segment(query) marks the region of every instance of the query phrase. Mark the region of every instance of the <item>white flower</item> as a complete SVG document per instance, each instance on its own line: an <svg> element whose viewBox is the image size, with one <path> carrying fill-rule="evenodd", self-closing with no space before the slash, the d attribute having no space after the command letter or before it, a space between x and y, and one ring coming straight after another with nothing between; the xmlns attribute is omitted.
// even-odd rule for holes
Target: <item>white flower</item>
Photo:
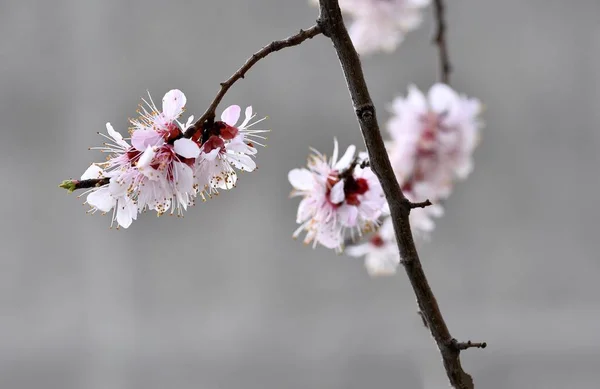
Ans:
<svg viewBox="0 0 600 389"><path fill-rule="evenodd" d="M257 149L253 146L258 145L265 146L260 142L267 138L259 134L269 131L262 129L249 129L267 118L260 119L250 123L254 116L251 105L245 109L245 118L238 126L237 123L240 117L241 108L235 104L222 111L221 121L216 121L211 128L205 129L202 135L202 143L201 152L195 167L195 183L202 193L203 198L205 192L209 197L214 193L218 193L218 189L228 190L234 187L237 181L236 169L250 172L256 169L256 164L252 158L257 154Z"/></svg>
<svg viewBox="0 0 600 389"><path fill-rule="evenodd" d="M392 104L393 116L387 125L392 140L389 144L390 159L403 189L414 192L413 187L420 186L419 192L428 192L426 197L433 201L446 198L450 194L454 179L465 179L473 169L472 154L477 144L481 124L477 118L482 106L478 100L459 95L445 84L435 84L430 89L427 98L414 86L410 86L407 98L397 97Z"/></svg>
<svg viewBox="0 0 600 389"><path fill-rule="evenodd" d="M340 0L339 4L342 11L352 16L353 20L349 28L349 33L356 49L361 54L370 54L377 51L393 52L403 40L405 33L415 29L422 23L421 9L429 5L430 0ZM313 3L318 3L318 0L312 0Z"/></svg>
<svg viewBox="0 0 600 389"><path fill-rule="evenodd" d="M297 221L301 226L293 233L296 238L303 230L308 233L303 241L307 244L313 241L313 248L319 243L326 247L341 250L346 229L350 230L353 235L355 231L360 235L364 231L373 229L386 204L381 187L377 179L369 167L363 168L357 165L355 157L355 146L349 146L343 156L338 160L338 143L334 140L334 152L329 162L326 157L314 149L314 155L309 156L308 169L295 169L289 172L288 178L294 189L291 195L304 197L298 206Z"/></svg>

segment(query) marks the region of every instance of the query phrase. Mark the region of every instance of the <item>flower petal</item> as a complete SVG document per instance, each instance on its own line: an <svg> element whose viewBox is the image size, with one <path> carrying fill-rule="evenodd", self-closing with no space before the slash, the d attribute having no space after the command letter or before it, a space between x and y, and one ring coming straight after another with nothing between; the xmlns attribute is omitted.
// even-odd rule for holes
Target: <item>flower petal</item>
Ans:
<svg viewBox="0 0 600 389"><path fill-rule="evenodd" d="M334 166L335 169L340 170L341 170L349 166L353 160L356 148L354 145L350 145L347 149L343 156L340 159Z"/></svg>
<svg viewBox="0 0 600 389"><path fill-rule="evenodd" d="M163 114L165 118L169 121L173 121L179 117L182 113L184 107L186 103L186 99L185 95L181 91L177 89L173 89L165 94L163 98Z"/></svg>
<svg viewBox="0 0 600 389"><path fill-rule="evenodd" d="M129 144L125 141L123 139L122 135L113 128L111 124L108 121L106 124L107 132L110 137L114 139L114 140L118 145L123 147L125 148L129 148Z"/></svg>
<svg viewBox="0 0 600 389"><path fill-rule="evenodd" d="M81 177L82 180L93 179L97 179L102 177L104 172L100 167L95 164L92 164L92 165L88 167Z"/></svg>
<svg viewBox="0 0 600 389"><path fill-rule="evenodd" d="M144 130L140 129L134 131L131 138L131 142L134 148L139 151L144 151L150 146L159 146L163 144L164 140L161 134L156 131L152 130Z"/></svg>
<svg viewBox="0 0 600 389"><path fill-rule="evenodd" d="M200 153L200 149L197 143L189 139L182 138L174 141L174 149L176 153L185 158L197 158Z"/></svg>
<svg viewBox="0 0 600 389"><path fill-rule="evenodd" d="M221 120L231 126L235 126L238 120L240 115L241 109L238 105L233 105L231 106L230 106L224 110L221 116Z"/></svg>
<svg viewBox="0 0 600 389"><path fill-rule="evenodd" d="M245 113L245 118L241 125L239 127L240 129L244 129L248 124L251 119L252 119L253 115L253 111L252 106L250 106L246 108Z"/></svg>
<svg viewBox="0 0 600 389"><path fill-rule="evenodd" d="M341 180L332 187L330 194L330 199L333 204L337 204L342 203L345 199L344 186L344 182L345 181Z"/></svg>
<svg viewBox="0 0 600 389"><path fill-rule="evenodd" d="M428 98L431 108L434 112L438 113L448 112L455 108L459 102L459 97L457 93L451 88L445 84L437 83L431 87L428 94Z"/></svg>
<svg viewBox="0 0 600 389"><path fill-rule="evenodd" d="M306 169L292 169L288 174L288 179L291 184L296 190L307 191L311 190L313 188L314 182L312 173Z"/></svg>
<svg viewBox="0 0 600 389"><path fill-rule="evenodd" d="M330 159L331 166L335 166L337 162L339 151L339 147L337 139L334 136L334 147L332 155L331 160Z"/></svg>
<svg viewBox="0 0 600 389"><path fill-rule="evenodd" d="M116 202L114 198L110 193L108 187L103 187L90 193L87 197L87 203L91 206L98 209L102 212L108 212L114 207Z"/></svg>
<svg viewBox="0 0 600 389"><path fill-rule="evenodd" d="M230 163L236 168L242 170L251 172L256 168L256 164L252 158L244 154L236 153L227 153L227 158Z"/></svg>
<svg viewBox="0 0 600 389"><path fill-rule="evenodd" d="M155 155L155 152L153 147L152 146L148 146L144 152L142 154L139 159L137 164L138 168L143 168L148 167L151 163Z"/></svg>

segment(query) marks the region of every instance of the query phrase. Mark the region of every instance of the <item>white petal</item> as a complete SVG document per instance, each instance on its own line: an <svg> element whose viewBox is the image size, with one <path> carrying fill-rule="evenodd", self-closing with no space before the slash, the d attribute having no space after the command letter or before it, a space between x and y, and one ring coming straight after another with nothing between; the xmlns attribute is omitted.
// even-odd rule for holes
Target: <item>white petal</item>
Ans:
<svg viewBox="0 0 600 389"><path fill-rule="evenodd" d="M246 127L252 118L253 111L252 106L250 106L246 108L245 113L245 118L241 125L238 127L242 129Z"/></svg>
<svg viewBox="0 0 600 389"><path fill-rule="evenodd" d="M235 126L238 120L240 115L241 109L238 105L233 105L231 106L230 106L224 110L221 116L221 120L231 126Z"/></svg>
<svg viewBox="0 0 600 389"><path fill-rule="evenodd" d="M125 141L123 139L122 135L113 128L111 124L107 121L106 126L108 135L114 139L117 144L125 148L129 148L129 144Z"/></svg>
<svg viewBox="0 0 600 389"><path fill-rule="evenodd" d="M304 191L308 191L312 189L314 184L313 175L309 170L305 169L292 169L288 174L288 179L291 184L295 189Z"/></svg>
<svg viewBox="0 0 600 389"><path fill-rule="evenodd" d="M414 85L410 85L408 89L408 94L406 98L406 102L410 107L412 111L416 111L418 113L424 113L427 109L427 102L423 93Z"/></svg>
<svg viewBox="0 0 600 389"><path fill-rule="evenodd" d="M184 94L180 90L174 89L165 94L163 98L163 113L165 117L168 121L172 121L178 118L182 113L184 107L186 103L186 98Z"/></svg>
<svg viewBox="0 0 600 389"><path fill-rule="evenodd" d="M338 213L339 219L341 224L347 227L354 227L357 225L358 217L358 207L346 204L344 204L338 208Z"/></svg>
<svg viewBox="0 0 600 389"><path fill-rule="evenodd" d="M351 256L355 257L359 257L367 254L371 251L372 247L369 243L365 243L358 245L350 246L345 249L345 253Z"/></svg>
<svg viewBox="0 0 600 389"><path fill-rule="evenodd" d="M119 199L118 204L118 208L116 214L116 220L119 225L124 228L128 228L132 223L134 216L137 217L137 207L132 207L133 202L126 196Z"/></svg>
<svg viewBox="0 0 600 389"><path fill-rule="evenodd" d="M153 147L152 146L148 146L144 152L142 154L139 159L137 164L138 168L144 168L150 165L155 155L155 152Z"/></svg>
<svg viewBox="0 0 600 389"><path fill-rule="evenodd" d="M182 138L174 141L174 148L175 152L185 158L197 158L200 153L200 149L197 143L190 139Z"/></svg>
<svg viewBox="0 0 600 389"><path fill-rule="evenodd" d="M459 97L457 93L451 88L445 84L437 83L430 88L428 95L428 99L432 110L437 113L441 113L451 111L457 105L459 101Z"/></svg>
<svg viewBox="0 0 600 389"><path fill-rule="evenodd" d="M208 153L203 153L202 155L202 159L208 161L214 161L219 154L221 148L220 147L212 150Z"/></svg>
<svg viewBox="0 0 600 389"><path fill-rule="evenodd" d="M336 165L338 157L339 151L339 147L337 139L334 136L334 149L332 154L331 161L330 160L331 166L332 166Z"/></svg>
<svg viewBox="0 0 600 389"><path fill-rule="evenodd" d="M337 204L342 203L345 199L344 186L344 182L345 181L341 180L332 187L330 194L330 199L333 204Z"/></svg>
<svg viewBox="0 0 600 389"><path fill-rule="evenodd" d="M227 153L227 157L230 163L236 168L242 170L251 172L256 168L256 164L252 158L244 154L234 153Z"/></svg>
<svg viewBox="0 0 600 389"><path fill-rule="evenodd" d="M190 127L193 122L194 118L194 115L191 115L188 119L184 126L182 130L184 131L189 127Z"/></svg>
<svg viewBox="0 0 600 389"><path fill-rule="evenodd" d="M115 205L115 199L111 195L107 187L103 187L90 193L87 197L87 201L89 205L103 212L107 212L111 210Z"/></svg>
<svg viewBox="0 0 600 389"><path fill-rule="evenodd" d="M93 179L101 178L102 177L104 172L103 171L100 167L95 164L93 164L89 167L88 167L81 177L82 180Z"/></svg>
<svg viewBox="0 0 600 389"><path fill-rule="evenodd" d="M356 148L354 145L350 145L347 149L343 156L340 159L335 165L334 168L338 170L341 170L349 166L353 160Z"/></svg>
<svg viewBox="0 0 600 389"><path fill-rule="evenodd" d="M385 253L378 250L378 252L372 253L366 256L365 261L365 266L369 275L374 277L375 276L387 276L395 274L397 270L400 260L400 256L393 253Z"/></svg>
<svg viewBox="0 0 600 389"><path fill-rule="evenodd" d="M193 189L193 172L191 168L187 165L179 162L175 162L174 164L176 183L176 187L179 192L186 193L191 193Z"/></svg>
<svg viewBox="0 0 600 389"><path fill-rule="evenodd" d="M306 221L312 217L314 213L314 207L311 199L307 197L303 199L300 203L298 207L297 213L297 217L296 222L298 223L302 223Z"/></svg>

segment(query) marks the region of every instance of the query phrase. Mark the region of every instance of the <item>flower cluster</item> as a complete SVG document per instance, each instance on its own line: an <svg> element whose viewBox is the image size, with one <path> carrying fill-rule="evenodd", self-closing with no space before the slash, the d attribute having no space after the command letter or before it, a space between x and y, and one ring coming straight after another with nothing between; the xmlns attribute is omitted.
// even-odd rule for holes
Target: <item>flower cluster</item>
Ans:
<svg viewBox="0 0 600 389"><path fill-rule="evenodd" d="M432 86L426 96L414 86L409 86L407 97L399 97L394 100L391 107L393 115L387 125L391 140L388 144L388 152L398 180L406 197L411 201L421 201L428 199L434 204L428 207L413 209L410 215L410 221L413 232L419 236L427 238L435 226L433 218L442 216L443 212L442 202L450 195L456 180L464 180L473 170L472 154L478 142L480 129L482 125L478 118L482 104L477 100L458 94L446 84L439 83ZM371 242L353 247L348 254L357 256L366 255L365 264L370 274L386 274L393 273L400 259L397 253L396 242L388 216L378 233L372 238Z"/></svg>
<svg viewBox="0 0 600 389"><path fill-rule="evenodd" d="M387 125L391 139L387 144L389 157L404 195L412 202L430 200L434 205L413 209L410 214L410 221L413 232L417 235L426 238L435 227L434 218L443 215L442 201L449 196L456 181L465 179L473 169L472 154L478 142L481 124L478 118L481 108L479 101L458 94L445 84L434 84L426 96L414 86L410 86L406 97L397 97L391 106L392 116ZM354 151L353 147L337 162L337 142L333 158L328 163L326 158L320 154L310 157L308 169L295 169L290 172L289 178L296 191L292 193L304 196L298 210L297 222L302 224L296 235L303 229L308 231L306 243L314 239L326 247L341 249L343 241L343 228L357 226L359 231L382 225L370 238L368 242L352 245L345 250L350 256L365 256L365 264L370 275L394 274L400 259L387 204L383 198L381 188L370 169L360 169L359 159L353 159ZM368 176L368 191L371 201L366 204L360 203L354 214L363 215L362 219L348 218L347 211L355 193L361 186L357 177ZM339 178L346 175L349 168L353 172L350 179L341 184ZM348 219L356 223L349 226Z"/></svg>
<svg viewBox="0 0 600 389"><path fill-rule="evenodd" d="M357 51L362 54L370 54L377 51L393 52L403 40L406 33L415 29L422 23L421 9L429 5L430 0L339 0L340 9L349 15L354 19L349 28L349 33ZM312 0L313 3L318 3L318 0Z"/></svg>
<svg viewBox="0 0 600 389"><path fill-rule="evenodd" d="M332 157L328 160L326 156L315 150L308 160L308 168L296 169L289 172L288 178L294 188L292 196L302 196L297 213L297 222L300 226L293 235L297 237L302 231L306 231L306 236L304 240L306 244L313 242L313 248L319 243L323 246L341 251L343 246L345 234L347 229L353 237L356 232L359 236L364 232L371 231L376 227L383 212L386 204L382 189L376 177L369 167L362 167L360 163L364 155L355 156L355 146L349 146L343 155L338 161L338 143L334 140L334 149Z"/></svg>
<svg viewBox="0 0 600 389"><path fill-rule="evenodd" d="M180 90L170 90L163 98L161 112L150 98L140 109L140 117L131 121L129 142L107 122L107 134L100 134L108 140L102 147L94 148L110 155L105 162L92 164L82 176L81 180L100 179L103 185L88 190L86 202L91 206L91 213L113 211L112 221L124 228L128 228L140 212L153 209L159 215L169 212L181 215L199 196L204 200L220 189L232 189L238 179L234 169L253 171L257 166L252 158L257 152L253 138L265 139L259 134L268 130L251 130L250 127L264 119L250 123L254 117L251 107L246 108L244 121L236 127L241 111L239 106L231 106L224 111L219 121L209 123L198 129L190 139L184 137L184 132L192 125L193 115L184 124L178 120L183 113L186 102L186 96Z"/></svg>

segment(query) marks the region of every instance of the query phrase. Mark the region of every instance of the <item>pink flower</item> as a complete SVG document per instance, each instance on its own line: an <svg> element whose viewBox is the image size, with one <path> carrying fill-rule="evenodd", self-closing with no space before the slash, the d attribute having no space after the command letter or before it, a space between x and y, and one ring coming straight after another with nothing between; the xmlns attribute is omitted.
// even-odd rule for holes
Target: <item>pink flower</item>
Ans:
<svg viewBox="0 0 600 389"><path fill-rule="evenodd" d="M377 51L393 52L403 40L406 33L417 28L422 22L421 9L429 5L430 0L339 0L341 10L352 16L353 20L349 28L349 33L356 49L361 54L370 54ZM318 3L318 0L312 0L313 3Z"/></svg>
<svg viewBox="0 0 600 389"><path fill-rule="evenodd" d="M201 192L204 199L204 192L210 197L214 193L218 193L218 189L228 190L234 187L237 181L236 169L250 172L256 169L256 164L252 158L258 153L255 145L265 146L261 142L267 138L259 134L269 131L264 129L249 129L267 118L260 119L250 123L255 117L251 106L246 108L244 120L238 125L241 109L238 105L232 105L223 111L220 121L216 121L211 128L205 129L201 135L202 144L200 156L195 167L195 183Z"/></svg>
<svg viewBox="0 0 600 389"><path fill-rule="evenodd" d="M407 98L398 97L394 101L392 107L394 115L388 123L388 129L392 139L389 150L390 158L403 190L414 193L418 197L426 193L418 201L428 198L433 202L449 196L455 179L465 179L473 169L472 154L477 144L481 124L477 118L482 106L478 100L459 95L445 84L435 84L430 89L427 98L414 86L410 86Z"/></svg>
<svg viewBox="0 0 600 389"><path fill-rule="evenodd" d="M158 111L151 99L143 109L140 119L131 121L135 125L132 130L131 145L107 122L108 135L100 134L109 140L104 146L95 148L110 155L106 162L90 166L81 178L109 178L108 184L88 190L87 202L92 208L91 213L99 211L105 213L113 209L112 223L116 221L121 227L127 228L137 217L138 212L148 209L155 210L160 215L171 209L171 213L181 214L193 201L197 191L193 181L193 167L200 152L199 145L193 140L182 138L183 130L191 124L192 118L184 125L176 121L183 111L186 96L178 90L172 90L163 97L163 111Z"/></svg>
<svg viewBox="0 0 600 389"><path fill-rule="evenodd" d="M345 232L348 228L353 235L356 230L359 235L375 226L386 204L381 187L376 177L368 167L362 168L358 165L355 156L355 146L349 146L343 156L338 160L338 143L334 140L334 152L329 162L326 157L314 149L314 155L309 156L308 169L295 169L289 172L288 178L294 189L291 195L304 197L298 206L297 221L301 226L293 233L296 238L304 229L307 233L304 242L308 244L313 241L313 248L319 243L326 247L341 250Z"/></svg>

